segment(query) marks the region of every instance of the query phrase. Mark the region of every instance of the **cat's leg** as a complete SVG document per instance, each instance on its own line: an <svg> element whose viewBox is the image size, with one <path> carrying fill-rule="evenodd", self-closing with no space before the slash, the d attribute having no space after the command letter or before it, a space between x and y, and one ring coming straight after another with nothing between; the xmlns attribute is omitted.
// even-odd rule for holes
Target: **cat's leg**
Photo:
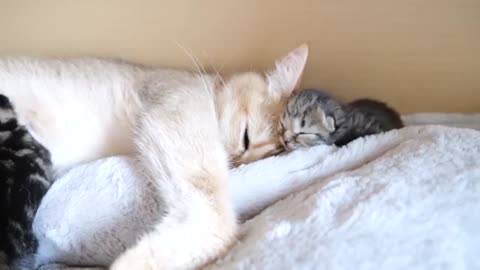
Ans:
<svg viewBox="0 0 480 270"><path fill-rule="evenodd" d="M133 247L129 249L115 261L111 268L117 270L146 269L191 269L201 267L225 251L235 238L236 222L226 186L228 171L227 158L217 134L217 129L208 127L208 123L215 122L209 115L205 118L201 115L183 115L180 111L176 116L162 110L145 115L140 121L136 141L138 156L138 165L144 176L148 178L157 189L163 204L167 209L165 214L158 222L151 232L143 236ZM166 119L165 114L171 115Z"/></svg>

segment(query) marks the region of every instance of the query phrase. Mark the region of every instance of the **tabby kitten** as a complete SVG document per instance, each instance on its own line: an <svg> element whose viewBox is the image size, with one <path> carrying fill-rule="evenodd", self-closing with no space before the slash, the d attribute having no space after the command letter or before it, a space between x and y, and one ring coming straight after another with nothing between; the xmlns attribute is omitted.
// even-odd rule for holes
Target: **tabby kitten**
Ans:
<svg viewBox="0 0 480 270"><path fill-rule="evenodd" d="M16 115L10 101L4 96L0 94L0 203L1 207L0 216L0 269L8 269L7 265L14 269L32 269L24 259L33 255L37 247L37 242L32 230L33 219L41 201L51 184L49 152L31 137L25 128L17 123Z"/></svg>
<svg viewBox="0 0 480 270"><path fill-rule="evenodd" d="M308 89L292 95L289 99L285 110L281 118L281 136L284 145L289 151L304 146L311 146L321 144L343 146L360 137L388 131L394 129L403 127L403 123L400 116L396 111L379 101L368 99L360 99L347 104L343 104L327 93L323 91L314 89Z"/></svg>

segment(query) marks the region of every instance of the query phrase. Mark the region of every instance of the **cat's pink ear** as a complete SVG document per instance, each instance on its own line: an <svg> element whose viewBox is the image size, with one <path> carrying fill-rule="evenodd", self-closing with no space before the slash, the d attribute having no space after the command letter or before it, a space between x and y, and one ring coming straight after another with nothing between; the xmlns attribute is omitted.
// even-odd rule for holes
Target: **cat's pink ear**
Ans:
<svg viewBox="0 0 480 270"><path fill-rule="evenodd" d="M267 74L269 90L273 95L278 97L285 96L289 96L293 91L299 87L304 69L307 61L308 55L308 45L304 44L292 51L286 56L275 63L275 69Z"/></svg>

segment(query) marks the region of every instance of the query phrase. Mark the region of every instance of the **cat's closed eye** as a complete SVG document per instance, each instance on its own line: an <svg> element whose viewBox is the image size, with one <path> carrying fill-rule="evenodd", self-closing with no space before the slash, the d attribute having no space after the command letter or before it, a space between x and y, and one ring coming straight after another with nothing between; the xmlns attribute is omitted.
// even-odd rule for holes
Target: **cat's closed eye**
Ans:
<svg viewBox="0 0 480 270"><path fill-rule="evenodd" d="M244 133L243 141L244 151L247 151L250 145L250 142L248 134L248 127L246 127Z"/></svg>

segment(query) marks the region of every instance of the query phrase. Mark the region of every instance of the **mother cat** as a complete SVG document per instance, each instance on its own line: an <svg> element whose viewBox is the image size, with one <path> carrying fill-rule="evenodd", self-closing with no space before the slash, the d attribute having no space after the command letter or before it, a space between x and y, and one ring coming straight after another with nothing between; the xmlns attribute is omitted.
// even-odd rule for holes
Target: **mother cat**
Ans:
<svg viewBox="0 0 480 270"><path fill-rule="evenodd" d="M80 163L112 155L131 154L138 159L138 168L159 194L159 199L167 210L153 229L113 263L111 269L187 269L201 267L226 250L235 239L236 222L227 191L227 178L229 165L247 163L274 154L281 146L277 132L280 114L287 98L299 83L308 56L308 48L304 44L276 63L276 68L268 73L244 72L225 77L167 69L152 69L119 62L97 59L46 60L26 58L8 58L0 60L0 93L5 95L14 103L20 123L25 124L34 137L51 151L52 161L58 171Z"/></svg>

